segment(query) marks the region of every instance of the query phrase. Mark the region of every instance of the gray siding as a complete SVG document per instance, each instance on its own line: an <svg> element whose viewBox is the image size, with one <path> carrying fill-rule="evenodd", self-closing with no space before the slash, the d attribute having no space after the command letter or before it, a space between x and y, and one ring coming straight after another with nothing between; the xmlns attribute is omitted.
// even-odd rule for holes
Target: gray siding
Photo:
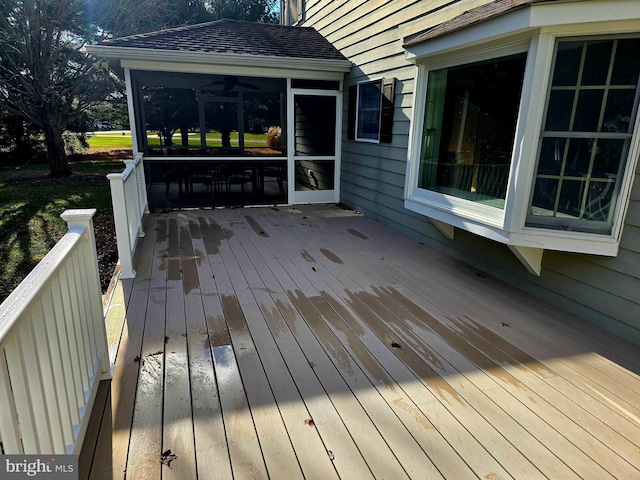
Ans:
<svg viewBox="0 0 640 480"><path fill-rule="evenodd" d="M354 66L345 81L345 91L341 183L341 202L377 220L430 245L476 268L495 276L593 323L640 344L640 171L637 176L628 209L619 255L615 258L547 251L544 255L542 274L538 277L529 274L505 246L459 230L452 242L443 237L427 218L406 210L403 205L408 140L416 69L404 59L403 40L470 9L488 3L492 0L438 1L401 1L355 0L347 1L307 0L304 26L313 26L353 62ZM372 145L346 139L348 87L361 80L381 77L396 77L393 136L391 144Z"/></svg>

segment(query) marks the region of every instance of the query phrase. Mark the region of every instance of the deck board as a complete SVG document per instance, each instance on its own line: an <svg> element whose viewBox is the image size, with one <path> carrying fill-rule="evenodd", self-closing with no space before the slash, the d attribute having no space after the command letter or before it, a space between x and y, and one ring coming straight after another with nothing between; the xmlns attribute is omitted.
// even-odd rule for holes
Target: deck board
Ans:
<svg viewBox="0 0 640 480"><path fill-rule="evenodd" d="M640 474L640 348L514 289L455 260L352 211L322 204L291 208L192 210L149 215L145 237L136 255L137 279L118 282L107 311L107 330L115 374L109 390L102 393L81 458L82 472L99 479L150 478L448 478L639 478ZM159 464L160 453L169 448L179 457L169 467Z"/></svg>
<svg viewBox="0 0 640 480"><path fill-rule="evenodd" d="M185 286L185 312L187 325L186 336L188 344L191 397L192 397L193 423L197 466L211 465L216 468L200 468L198 478L224 480L233 478L226 445L226 438L220 402L220 394L215 375L212 348L212 336L207 323L207 316L215 316L209 301L216 294L210 265L206 260L206 249L197 223L197 218L190 216L186 219L191 241L182 243L182 269Z"/></svg>
<svg viewBox="0 0 640 480"><path fill-rule="evenodd" d="M405 361L414 371L419 378L429 378L429 384L436 383L436 392L446 392L445 399L448 403L448 397L455 398L457 402L451 402L453 410L456 416L466 417L465 424L482 426L481 416L472 409L473 405L480 405L480 410L488 411L486 399L478 393L474 394L472 385L458 392L455 385L451 385L442 379L429 368L425 369L422 359L416 358L407 360L406 355L412 353L407 349L401 351L405 357ZM520 473L517 478L525 475L529 478L535 478L536 474L534 466L527 467L528 461L509 445L494 440L491 450L502 463L508 462ZM346 255L333 246L331 250L323 248L317 254L312 253L317 260L315 272L308 275L313 278L314 273L321 274L327 268L344 263L340 256ZM491 428L488 424L487 428L479 429L477 436L485 441L487 437L491 438ZM399 337L381 334L380 338L386 340L384 345L389 345ZM481 467L490 469L484 473L488 475L497 473L491 470L491 461L489 465L485 464ZM312 237L308 237L304 243L313 252L312 243ZM365 321L373 316L370 312L359 316ZM500 436L499 431L494 431L494 438ZM345 280L338 272L334 272L340 277ZM502 470L498 465L497 467L498 472ZM463 384L457 388L465 388ZM560 471L570 478L567 473ZM465 399L470 402L465 404ZM319 267L322 263L324 268ZM335 253L340 251L340 255ZM301 265L302 270L305 265Z"/></svg>
<svg viewBox="0 0 640 480"><path fill-rule="evenodd" d="M138 379L136 397L130 436L130 444L127 465L127 473L133 478L150 479L159 478L160 466L158 453L162 447L162 416L164 356L164 329L166 305L166 220L160 219L156 224L156 218L148 225L147 242L154 247L150 260L152 264L141 272L138 264L138 282L141 278L148 278L148 291L142 290L138 301L146 303L146 320L144 326L144 335L140 352L131 362L131 368L137 367ZM148 295L144 299L143 294Z"/></svg>
<svg viewBox="0 0 640 480"><path fill-rule="evenodd" d="M323 446L327 453L326 459L331 460L337 471L342 477L347 477L353 471L360 472L360 478L367 478L370 473L367 466L340 417L339 413L314 371L323 363L330 371L334 371L328 358L302 318L279 285L278 281L267 265L264 257L272 258L263 245L256 248L249 248L246 252L256 272L262 280L265 287L254 290L270 332L294 381L299 394L304 398L309 414L304 420L311 418L322 439ZM313 460L324 463L323 452L318 446L308 445ZM300 428L309 430L308 424ZM339 452L337 457L334 452Z"/></svg>

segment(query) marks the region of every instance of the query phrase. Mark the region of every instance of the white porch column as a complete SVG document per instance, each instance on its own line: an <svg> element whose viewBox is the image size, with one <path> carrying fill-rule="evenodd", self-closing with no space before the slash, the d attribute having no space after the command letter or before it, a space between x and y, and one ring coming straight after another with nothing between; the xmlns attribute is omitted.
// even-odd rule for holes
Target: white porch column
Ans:
<svg viewBox="0 0 640 480"><path fill-rule="evenodd" d="M134 155L141 154L138 144L136 125L136 119L134 105L134 93L131 79L130 70L129 68L125 68L124 71L125 81L127 96L127 102L128 112L130 127L132 142L132 147Z"/></svg>

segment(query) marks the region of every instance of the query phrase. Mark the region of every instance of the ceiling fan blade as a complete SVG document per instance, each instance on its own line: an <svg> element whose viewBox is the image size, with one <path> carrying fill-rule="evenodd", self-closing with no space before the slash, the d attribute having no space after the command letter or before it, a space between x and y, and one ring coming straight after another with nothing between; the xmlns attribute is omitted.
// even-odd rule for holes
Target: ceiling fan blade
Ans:
<svg viewBox="0 0 640 480"><path fill-rule="evenodd" d="M237 82L237 85L251 90L259 90L261 89L257 86L253 84L244 82Z"/></svg>
<svg viewBox="0 0 640 480"><path fill-rule="evenodd" d="M227 85L227 82L223 81L214 81L200 87L202 89L203 89L219 85Z"/></svg>
<svg viewBox="0 0 640 480"><path fill-rule="evenodd" d="M209 88L215 86L222 86L222 89L226 92L233 90L237 86L242 87L251 90L260 90L260 88L253 84L239 81L239 78L236 76L226 75L228 76L223 76L222 80L218 80L208 83L199 88L204 89Z"/></svg>

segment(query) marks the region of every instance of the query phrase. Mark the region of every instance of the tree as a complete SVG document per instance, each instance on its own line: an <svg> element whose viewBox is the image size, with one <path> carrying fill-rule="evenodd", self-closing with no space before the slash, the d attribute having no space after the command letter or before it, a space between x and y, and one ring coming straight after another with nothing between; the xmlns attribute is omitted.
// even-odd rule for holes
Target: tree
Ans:
<svg viewBox="0 0 640 480"><path fill-rule="evenodd" d="M279 19L279 14L277 10L278 0L210 0L206 2L208 10L214 19L230 19L268 23L278 23Z"/></svg>
<svg viewBox="0 0 640 480"><path fill-rule="evenodd" d="M26 121L23 117L10 113L4 104L0 102L0 149L2 160L7 160L13 163L16 159L23 163L40 157L43 153L41 143L38 138L40 134L38 128L31 123Z"/></svg>
<svg viewBox="0 0 640 480"><path fill-rule="evenodd" d="M50 165L50 173L53 177L70 175L63 134L67 126L83 113L90 105L105 98L115 88L115 80L103 69L94 67L94 60L84 52L85 41L94 38L87 0L0 0L0 98L9 111L22 117L42 129Z"/></svg>
<svg viewBox="0 0 640 480"><path fill-rule="evenodd" d="M214 19L207 9L204 0L94 0L91 7L95 23L103 30L108 37L114 38L160 30L172 27L209 21Z"/></svg>
<svg viewBox="0 0 640 480"><path fill-rule="evenodd" d="M278 6L278 0L124 0L93 0L92 5L93 16L96 22L109 36L114 38L160 30L173 27L199 23L226 18L238 20L271 23L278 23L279 19Z"/></svg>
<svg viewBox="0 0 640 480"><path fill-rule="evenodd" d="M173 136L179 129L182 135L181 143L184 148L188 146L188 130L198 126L198 110L197 103L194 98L194 91L190 89L185 89L158 87L144 87L145 110L148 118L148 128L159 132L160 139L163 146L173 146Z"/></svg>

